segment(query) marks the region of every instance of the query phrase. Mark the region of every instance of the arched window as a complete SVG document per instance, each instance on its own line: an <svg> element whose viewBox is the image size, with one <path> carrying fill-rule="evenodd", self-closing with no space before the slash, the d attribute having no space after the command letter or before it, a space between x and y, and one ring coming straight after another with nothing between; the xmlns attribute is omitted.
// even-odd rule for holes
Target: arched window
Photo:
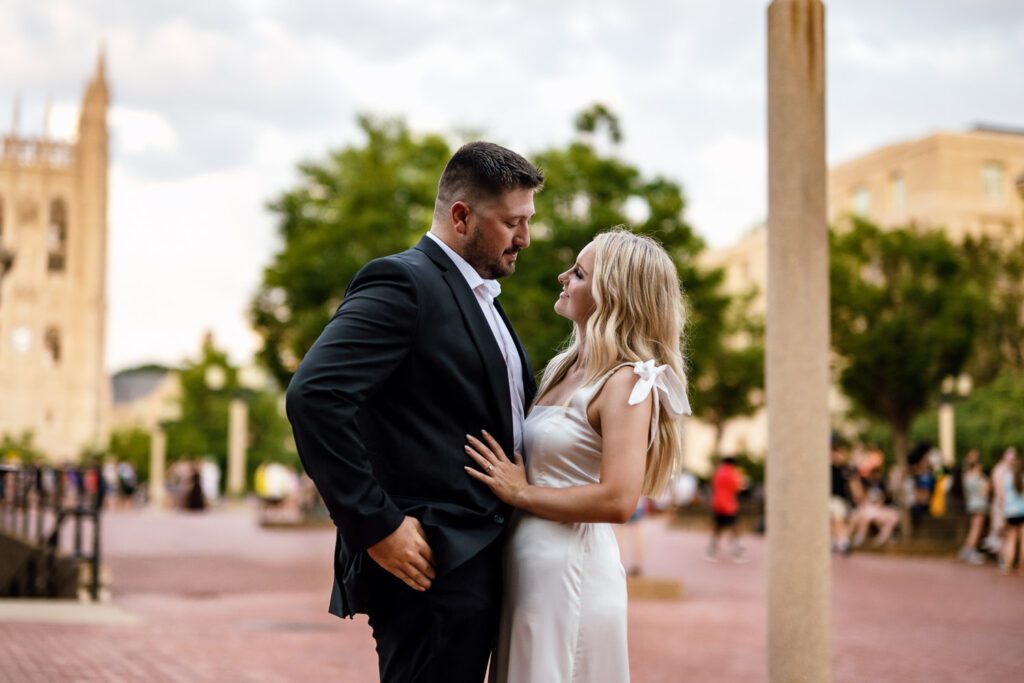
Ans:
<svg viewBox="0 0 1024 683"><path fill-rule="evenodd" d="M48 261L48 272L63 272L65 268L67 248L67 211L65 202L61 199L53 199L50 205L50 216L47 241Z"/></svg>
<svg viewBox="0 0 1024 683"><path fill-rule="evenodd" d="M46 331L44 337L44 354L48 365L52 367L59 365L61 358L61 342L58 328L50 326Z"/></svg>

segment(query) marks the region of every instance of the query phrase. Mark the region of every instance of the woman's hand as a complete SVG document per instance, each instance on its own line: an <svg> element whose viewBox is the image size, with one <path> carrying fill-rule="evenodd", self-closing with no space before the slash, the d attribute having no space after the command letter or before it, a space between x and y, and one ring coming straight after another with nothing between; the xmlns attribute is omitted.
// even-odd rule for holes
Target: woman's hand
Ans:
<svg viewBox="0 0 1024 683"><path fill-rule="evenodd" d="M466 435L469 443L465 448L468 455L480 466L481 471L466 465L465 469L469 475L485 483L502 502L518 507L517 502L521 493L529 485L526 476L526 472L522 457L519 453L514 453L514 462L510 461L499 444L486 430L482 431L486 444L470 435Z"/></svg>

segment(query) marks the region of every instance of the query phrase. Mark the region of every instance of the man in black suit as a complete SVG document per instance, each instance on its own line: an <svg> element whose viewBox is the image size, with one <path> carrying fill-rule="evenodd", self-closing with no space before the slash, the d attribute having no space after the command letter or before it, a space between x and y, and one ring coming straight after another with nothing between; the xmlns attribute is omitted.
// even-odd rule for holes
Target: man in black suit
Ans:
<svg viewBox="0 0 1024 683"><path fill-rule="evenodd" d="M514 273L518 252L529 245L529 221L534 213L533 195L544 184L541 172L520 155L492 143L478 142L463 145L449 161L441 177L430 232L408 251L371 261L356 274L337 312L301 363L287 390L287 410L303 465L317 487L338 529L331 612L339 616L367 613L376 643L382 682L480 683L496 634L501 592L501 538L511 511L484 486L467 475L466 435L489 431L508 453L522 450L522 422L536 389L528 359L496 298L501 289L495 280Z"/></svg>

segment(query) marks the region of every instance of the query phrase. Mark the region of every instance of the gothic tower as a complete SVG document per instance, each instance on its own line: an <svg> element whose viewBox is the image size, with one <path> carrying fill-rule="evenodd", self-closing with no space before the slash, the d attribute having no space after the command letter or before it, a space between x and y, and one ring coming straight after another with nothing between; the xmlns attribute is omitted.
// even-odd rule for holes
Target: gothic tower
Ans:
<svg viewBox="0 0 1024 683"><path fill-rule="evenodd" d="M74 458L85 448L103 445L109 408L109 383L105 370L108 140L107 117L109 96L102 50L93 76L86 88L78 124L77 139L72 143L50 140L45 132L39 138L20 137L16 129L4 137L0 155L0 244L15 257L0 285L0 434L34 433L36 446L54 460Z"/></svg>

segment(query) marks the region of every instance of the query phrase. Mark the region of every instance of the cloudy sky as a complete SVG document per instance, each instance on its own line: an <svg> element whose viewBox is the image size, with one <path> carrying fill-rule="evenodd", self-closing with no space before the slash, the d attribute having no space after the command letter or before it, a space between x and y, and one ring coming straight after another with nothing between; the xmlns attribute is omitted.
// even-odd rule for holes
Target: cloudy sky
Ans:
<svg viewBox="0 0 1024 683"><path fill-rule="evenodd" d="M276 245L275 224L263 204L295 181L295 162L320 156L329 148L359 141L353 120L358 112L403 115L417 131L472 129L525 153L569 140L573 114L594 101L606 102L621 117L626 137L620 154L647 173L664 173L683 184L689 200L688 217L711 245L727 245L765 216L765 0L491 0L487 2L464 0L145 0L0 0L0 111L20 97L20 132L39 134L47 100L51 101L50 132L70 138L84 82L93 71L98 45L105 42L113 96L110 216L108 365L112 371L147 360L174 363L196 352L203 329L212 329L238 362L248 360L257 343L246 322L245 308ZM1024 128L1024 5L1019 0L847 0L828 2L828 139L830 163L886 143L985 122Z"/></svg>

